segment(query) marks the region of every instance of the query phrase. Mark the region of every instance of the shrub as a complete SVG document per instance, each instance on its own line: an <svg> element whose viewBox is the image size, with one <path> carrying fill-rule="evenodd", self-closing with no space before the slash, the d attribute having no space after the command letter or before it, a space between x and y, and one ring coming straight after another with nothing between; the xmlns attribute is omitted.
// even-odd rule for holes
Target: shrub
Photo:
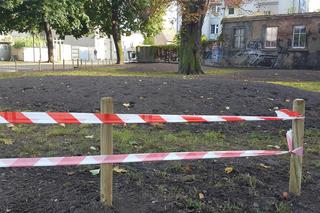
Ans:
<svg viewBox="0 0 320 213"><path fill-rule="evenodd" d="M13 47L15 48L32 47L33 47L33 38L31 37L27 37L23 38L18 38L14 39L14 43ZM45 41L42 39L38 37L35 37L34 40L34 46L36 47L40 47L45 46Z"/></svg>

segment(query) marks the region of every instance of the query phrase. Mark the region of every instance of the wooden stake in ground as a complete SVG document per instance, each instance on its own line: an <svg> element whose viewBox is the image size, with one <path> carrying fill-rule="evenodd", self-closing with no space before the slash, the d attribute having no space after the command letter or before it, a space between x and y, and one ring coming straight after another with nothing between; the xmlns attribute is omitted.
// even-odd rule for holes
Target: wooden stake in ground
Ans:
<svg viewBox="0 0 320 213"><path fill-rule="evenodd" d="M63 70L65 70L65 59L63 59Z"/></svg>
<svg viewBox="0 0 320 213"><path fill-rule="evenodd" d="M113 168L112 164L101 164L100 169L101 167L100 176L100 198L101 202L105 203L109 206L112 206L112 194L113 172ZM109 155L113 154L113 137L112 133L113 127L112 125L101 124L100 137L100 145L101 155ZM113 112L113 103L112 98L108 97L106 98L102 98L101 101L101 113L108 113L112 114Z"/></svg>
<svg viewBox="0 0 320 213"><path fill-rule="evenodd" d="M301 190L302 170L302 156L296 156L298 155L291 154L290 165L290 173L289 188L289 192L299 195L301 194ZM293 120L292 124L293 136L293 149L300 148L298 147L303 147L304 139L304 119L301 119L297 120ZM293 103L293 111L300 113L300 114L305 115L305 101L302 99L295 99Z"/></svg>

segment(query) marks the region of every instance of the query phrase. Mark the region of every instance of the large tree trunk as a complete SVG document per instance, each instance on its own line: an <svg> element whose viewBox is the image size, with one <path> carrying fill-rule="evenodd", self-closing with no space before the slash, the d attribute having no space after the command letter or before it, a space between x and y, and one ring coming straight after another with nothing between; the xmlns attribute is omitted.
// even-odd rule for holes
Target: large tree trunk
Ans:
<svg viewBox="0 0 320 213"><path fill-rule="evenodd" d="M52 31L51 27L49 23L45 21L44 24L44 30L46 35L46 39L48 51L48 62L54 62L54 51L53 38Z"/></svg>
<svg viewBox="0 0 320 213"><path fill-rule="evenodd" d="M118 24L119 25L120 24L118 18L118 11L116 6L114 6L118 4L114 3L113 2L112 15L112 34L115 46L117 58L117 64L124 64L124 59L122 45L121 39L121 35Z"/></svg>
<svg viewBox="0 0 320 213"><path fill-rule="evenodd" d="M113 32L113 38L115 46L116 51L117 61L116 63L119 64L124 64L123 47L122 49L121 34L120 36L117 32Z"/></svg>
<svg viewBox="0 0 320 213"><path fill-rule="evenodd" d="M200 74L204 73L201 66L201 34L202 26L210 1L211 0L191 0L189 1L185 1L180 3L182 10L182 24L180 32L181 40L179 51L179 73L190 75L188 74Z"/></svg>
<svg viewBox="0 0 320 213"><path fill-rule="evenodd" d="M199 23L192 23L188 24L185 24L182 28L180 34L181 32L181 41L179 51L179 73L188 75L191 74L202 74L203 72L201 65L201 56L200 52L201 48L201 24Z"/></svg>

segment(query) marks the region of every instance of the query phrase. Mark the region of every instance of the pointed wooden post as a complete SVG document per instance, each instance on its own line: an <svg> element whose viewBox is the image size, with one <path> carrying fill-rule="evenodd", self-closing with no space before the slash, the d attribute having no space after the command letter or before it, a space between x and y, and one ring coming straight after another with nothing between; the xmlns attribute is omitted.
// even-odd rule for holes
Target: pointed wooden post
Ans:
<svg viewBox="0 0 320 213"><path fill-rule="evenodd" d="M298 156L293 154L291 154L290 165L290 173L289 188L289 192L299 195L301 194L301 190L302 170L302 160L303 160L302 156ZM297 120L293 120L292 124L293 138L293 149L300 148L298 147L303 147L304 141L304 119L301 119ZM303 115L304 117L305 113L305 101L302 99L295 99L293 103L293 111L297 112Z"/></svg>
<svg viewBox="0 0 320 213"><path fill-rule="evenodd" d="M100 169L101 167L100 176L100 198L101 202L105 203L109 206L112 206L112 198L113 198L112 194L113 184L112 186L113 180L113 168L112 164L101 164ZM113 137L112 133L113 129L113 125L111 124L103 124L101 125L100 136L100 145L101 155L112 155L113 153ZM106 98L102 98L101 101L101 113L105 113L104 114L108 113L112 114L113 112L113 103L112 98L108 97Z"/></svg>

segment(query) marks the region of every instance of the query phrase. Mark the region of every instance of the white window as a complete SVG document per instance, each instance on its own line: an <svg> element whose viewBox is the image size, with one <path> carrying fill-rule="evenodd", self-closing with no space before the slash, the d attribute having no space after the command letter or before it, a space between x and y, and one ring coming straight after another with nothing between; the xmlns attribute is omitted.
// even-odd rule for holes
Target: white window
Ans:
<svg viewBox="0 0 320 213"><path fill-rule="evenodd" d="M221 5L216 4L212 6L212 13L220 13L221 9Z"/></svg>
<svg viewBox="0 0 320 213"><path fill-rule="evenodd" d="M306 46L306 27L304 26L294 26L293 31L293 42L292 47L295 48L305 48Z"/></svg>
<svg viewBox="0 0 320 213"><path fill-rule="evenodd" d="M239 29L234 29L234 48L236 48L241 49L245 47L244 36L244 29L242 28L237 28Z"/></svg>
<svg viewBox="0 0 320 213"><path fill-rule="evenodd" d="M268 27L266 28L265 43L265 48L276 48L277 46L278 27Z"/></svg>
<svg viewBox="0 0 320 213"><path fill-rule="evenodd" d="M214 24L212 25L211 26L211 34L218 34L219 32L219 25L218 24Z"/></svg>

